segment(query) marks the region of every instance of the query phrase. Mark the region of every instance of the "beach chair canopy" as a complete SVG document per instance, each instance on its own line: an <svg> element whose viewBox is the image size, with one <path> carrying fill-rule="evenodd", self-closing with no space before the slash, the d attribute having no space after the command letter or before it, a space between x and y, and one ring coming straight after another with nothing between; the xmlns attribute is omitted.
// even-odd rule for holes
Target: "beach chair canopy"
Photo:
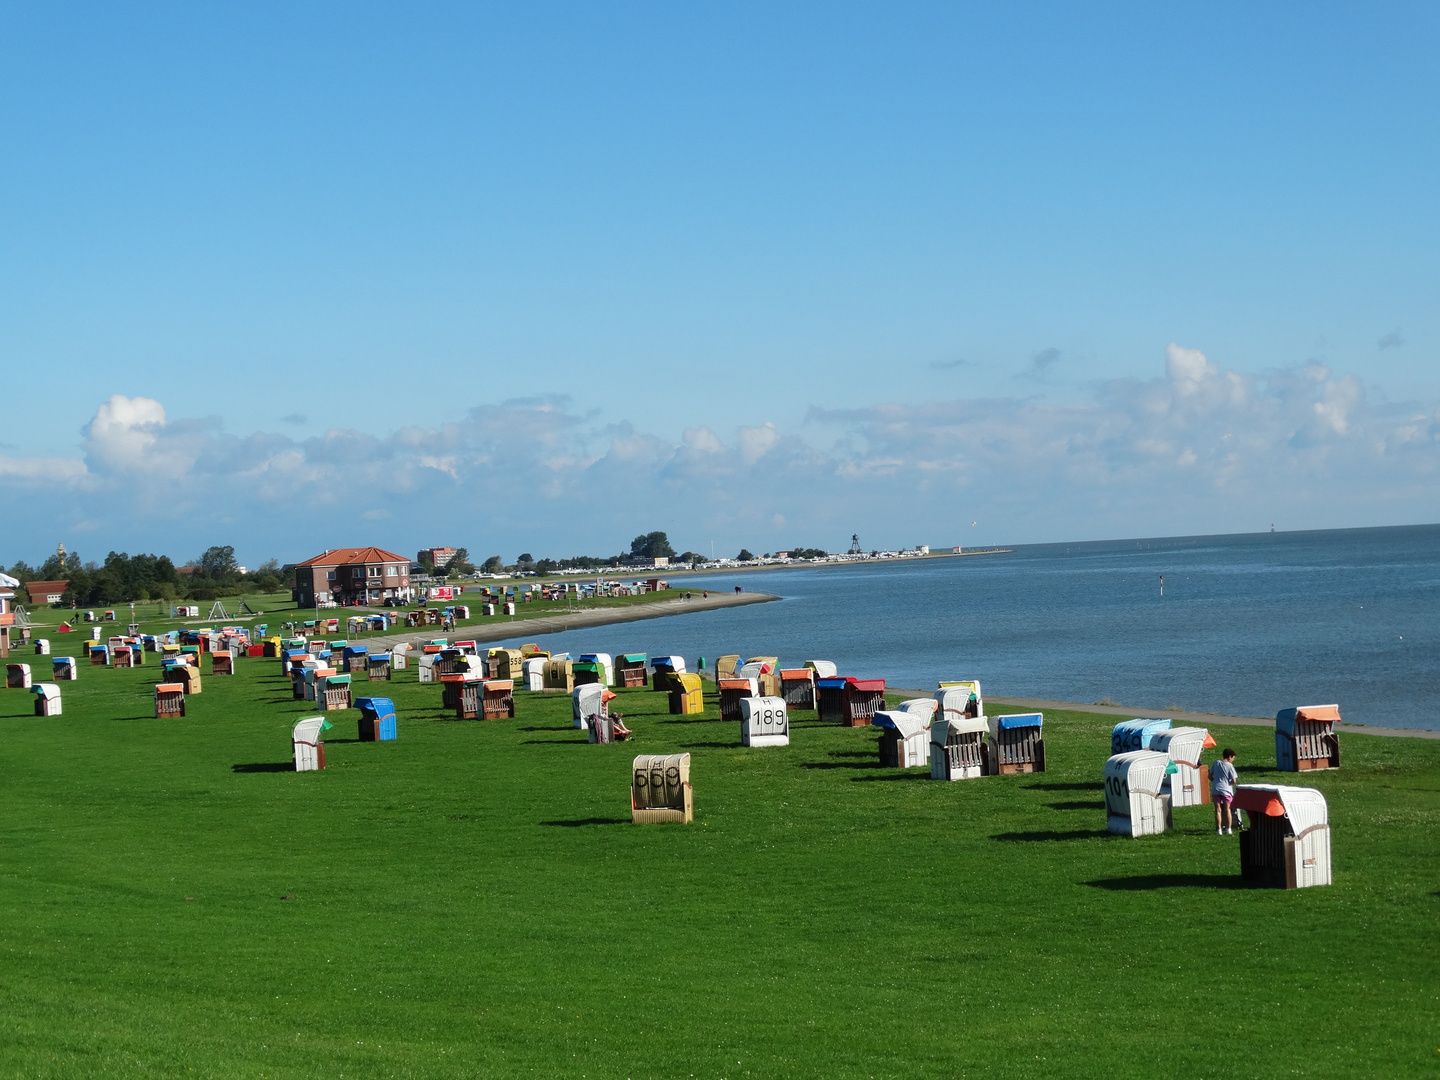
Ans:
<svg viewBox="0 0 1440 1080"><path fill-rule="evenodd" d="M605 702L614 698L614 694L597 682L576 687L572 694L572 718L577 720L594 715L603 715Z"/></svg>
<svg viewBox="0 0 1440 1080"><path fill-rule="evenodd" d="M717 689L721 691L732 690L746 690L751 697L759 697L758 679L753 677L746 678L732 677L718 680Z"/></svg>
<svg viewBox="0 0 1440 1080"><path fill-rule="evenodd" d="M59 699L61 695L60 687L56 684L52 683L39 683L32 686L31 690L36 696L45 700L52 700Z"/></svg>
<svg viewBox="0 0 1440 1080"><path fill-rule="evenodd" d="M1276 715L1276 730L1286 734L1296 734L1299 722L1308 721L1333 724L1342 721L1337 704L1296 707L1282 710Z"/></svg>
<svg viewBox="0 0 1440 1080"><path fill-rule="evenodd" d="M292 731L292 741L299 743L314 745L318 743L322 727L325 722L324 718L316 716L303 719L295 724Z"/></svg>
<svg viewBox="0 0 1440 1080"><path fill-rule="evenodd" d="M1132 751L1150 749L1152 740L1156 733L1170 728L1173 722L1169 719L1135 718L1117 723L1112 729L1112 755L1121 754Z"/></svg>
<svg viewBox="0 0 1440 1080"><path fill-rule="evenodd" d="M1139 750L1111 756L1106 763L1104 771L1107 808L1110 813L1130 817L1129 791L1157 796L1161 792L1170 762L1168 755L1153 750Z"/></svg>
<svg viewBox="0 0 1440 1080"><path fill-rule="evenodd" d="M357 708L372 715L377 722L395 715L395 707L392 699L381 697L363 697L356 699L355 703Z"/></svg>
<svg viewBox="0 0 1440 1080"><path fill-rule="evenodd" d="M918 717L922 719L926 725L930 724L937 710L938 702L933 698L918 698L904 700L896 706L896 710L905 712Z"/></svg>
<svg viewBox="0 0 1440 1080"><path fill-rule="evenodd" d="M1007 730L1023 728L1043 728L1043 713L1014 714L989 718L994 722L996 730Z"/></svg>
<svg viewBox="0 0 1440 1080"><path fill-rule="evenodd" d="M871 722L873 726L894 730L902 737L908 739L925 731L929 725L927 720L915 714L899 710L879 710L873 716Z"/></svg>
<svg viewBox="0 0 1440 1080"><path fill-rule="evenodd" d="M964 686L949 686L936 690L934 698L937 715L946 715L953 718L964 716L973 692ZM977 702L977 714L983 714L983 705L979 705L979 697L975 694Z"/></svg>
<svg viewBox="0 0 1440 1080"><path fill-rule="evenodd" d="M1202 749L1215 744L1207 729L1195 727L1177 727L1157 732L1152 739L1149 749L1166 754L1171 760L1188 765L1193 768L1199 768Z"/></svg>
<svg viewBox="0 0 1440 1080"><path fill-rule="evenodd" d="M1234 806L1252 813L1273 817L1286 816L1296 836L1316 826L1328 824L1328 807L1324 796L1316 789L1284 785L1235 785Z"/></svg>
<svg viewBox="0 0 1440 1080"><path fill-rule="evenodd" d="M821 660L806 660L804 666L815 671L817 677L824 678L829 677L834 678L837 674L837 667L833 662Z"/></svg>
<svg viewBox="0 0 1440 1080"><path fill-rule="evenodd" d="M982 716L971 718L960 715L949 715L936 719L931 726L931 741L934 746L945 746L951 734L988 733L988 720Z"/></svg>

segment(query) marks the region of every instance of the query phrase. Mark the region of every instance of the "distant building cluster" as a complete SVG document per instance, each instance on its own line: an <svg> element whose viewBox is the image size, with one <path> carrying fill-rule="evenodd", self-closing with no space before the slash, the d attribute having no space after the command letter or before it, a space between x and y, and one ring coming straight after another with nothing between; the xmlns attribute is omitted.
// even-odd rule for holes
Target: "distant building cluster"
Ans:
<svg viewBox="0 0 1440 1080"><path fill-rule="evenodd" d="M449 547L436 547L428 549L422 549L417 552L416 562L420 564L431 563L435 568L440 569L447 567L457 554L457 549Z"/></svg>

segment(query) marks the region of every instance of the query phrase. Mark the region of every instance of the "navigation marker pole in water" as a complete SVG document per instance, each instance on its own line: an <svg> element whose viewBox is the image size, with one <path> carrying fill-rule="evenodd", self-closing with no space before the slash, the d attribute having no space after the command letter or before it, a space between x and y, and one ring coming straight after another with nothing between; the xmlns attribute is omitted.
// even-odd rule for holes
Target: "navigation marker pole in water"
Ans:
<svg viewBox="0 0 1440 1080"><path fill-rule="evenodd" d="M1160 576L1160 594L1163 598L1164 590L1164 577L1162 573Z"/></svg>

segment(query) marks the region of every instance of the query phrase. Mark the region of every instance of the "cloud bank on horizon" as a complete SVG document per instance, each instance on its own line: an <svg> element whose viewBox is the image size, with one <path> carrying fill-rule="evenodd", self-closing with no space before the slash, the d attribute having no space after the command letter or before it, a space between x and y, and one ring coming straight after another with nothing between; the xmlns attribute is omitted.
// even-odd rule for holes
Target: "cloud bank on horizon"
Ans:
<svg viewBox="0 0 1440 1080"><path fill-rule="evenodd" d="M212 543L232 543L246 560L304 558L321 548L369 542L406 552L426 544L464 544L475 554L567 556L618 552L638 532L664 528L677 547L732 555L742 544L760 552L800 545L842 547L856 531L867 546L1018 543L1140 535L1171 535L1432 521L1440 519L1440 408L1373 401L1358 378L1312 363L1248 374L1224 369L1200 351L1171 343L1162 374L1100 382L1085 399L1059 403L1026 397L872 404L846 409L814 408L796 431L761 418L724 436L705 426L686 429L677 443L553 396L474 406L456 421L378 433L338 427L304 440L277 433L230 434L218 418L169 418L162 401L116 394L99 404L73 457L0 457L0 493L11 508L0 531L0 562L43 557L57 537L95 559L108 550L153 550L184 557ZM754 407L740 393L736 412Z"/></svg>

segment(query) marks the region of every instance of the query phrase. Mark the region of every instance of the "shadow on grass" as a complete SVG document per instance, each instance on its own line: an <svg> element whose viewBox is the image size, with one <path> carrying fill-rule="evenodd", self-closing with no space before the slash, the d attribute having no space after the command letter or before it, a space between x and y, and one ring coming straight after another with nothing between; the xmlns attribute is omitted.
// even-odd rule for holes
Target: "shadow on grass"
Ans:
<svg viewBox="0 0 1440 1080"><path fill-rule="evenodd" d="M1057 810L1102 810L1106 807L1103 799L1088 801L1065 801L1046 804L1049 808Z"/></svg>
<svg viewBox="0 0 1440 1080"><path fill-rule="evenodd" d="M889 773L883 775L851 777L853 782L898 781L927 780L931 778L929 772L916 769Z"/></svg>
<svg viewBox="0 0 1440 1080"><path fill-rule="evenodd" d="M236 773L268 773L294 771L294 764L292 760L285 762L275 762L236 764L232 766L232 771Z"/></svg>
<svg viewBox="0 0 1440 1080"><path fill-rule="evenodd" d="M1113 891L1145 891L1168 888L1244 889L1252 886L1237 874L1153 874L1126 878L1116 878L1102 879L1085 882L1087 886Z"/></svg>
<svg viewBox="0 0 1440 1080"><path fill-rule="evenodd" d="M592 826L631 824L630 819L618 818L611 818L594 817L581 819L546 821L539 823L543 826L573 828Z"/></svg>
<svg viewBox="0 0 1440 1080"><path fill-rule="evenodd" d="M809 762L801 763L801 767L808 770L835 770L839 769L860 770L866 770L883 768L877 760L868 761L844 762Z"/></svg>
<svg viewBox="0 0 1440 1080"><path fill-rule="evenodd" d="M722 721L717 718L696 717L698 718L689 719L671 718L658 721L664 724L682 724L686 725L690 724L732 722L739 722L737 721ZM633 714L637 717L647 715L654 716L663 715L665 714Z"/></svg>
<svg viewBox="0 0 1440 1080"><path fill-rule="evenodd" d="M588 745L588 740L583 738L569 739L558 738L556 739L541 739L523 740L521 745Z"/></svg>
<svg viewBox="0 0 1440 1080"><path fill-rule="evenodd" d="M1025 832L1012 832L992 835L990 839L1005 842L1046 842L1101 838L1109 836L1108 830L1103 829L1095 830L1049 830Z"/></svg>
<svg viewBox="0 0 1440 1080"><path fill-rule="evenodd" d="M1054 791L1087 791L1094 792L1101 789L1102 785L1094 782L1077 783L1055 782L1039 783L1023 785L1025 790Z"/></svg>
<svg viewBox="0 0 1440 1080"><path fill-rule="evenodd" d="M689 742L681 744L684 749L703 748L726 749L744 749L738 739L730 742Z"/></svg>

